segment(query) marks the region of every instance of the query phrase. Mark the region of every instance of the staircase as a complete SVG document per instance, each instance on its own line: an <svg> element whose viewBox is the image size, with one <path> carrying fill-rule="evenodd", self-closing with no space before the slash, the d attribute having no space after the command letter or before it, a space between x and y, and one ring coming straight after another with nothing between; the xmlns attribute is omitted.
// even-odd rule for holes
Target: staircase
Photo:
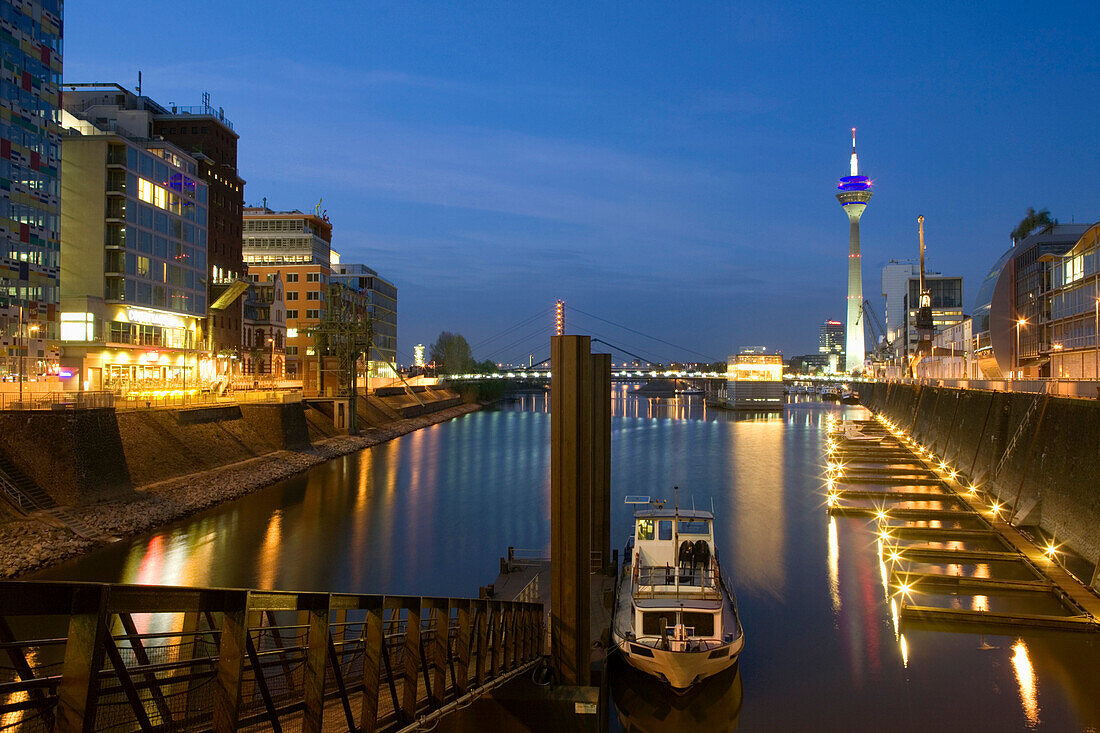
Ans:
<svg viewBox="0 0 1100 733"><path fill-rule="evenodd" d="M111 542L117 539L85 524L66 508L58 506L55 501L9 459L4 453L0 451L0 495L20 513L26 515L38 510L82 538L97 542Z"/></svg>
<svg viewBox="0 0 1100 733"><path fill-rule="evenodd" d="M34 511L56 507L56 502L8 458L6 454L0 451L0 494L18 511L22 514L28 514Z"/></svg>
<svg viewBox="0 0 1100 733"><path fill-rule="evenodd" d="M991 481L995 480L999 475L1011 456L1014 449L1019 441L1023 436L1030 422L1033 415L1042 402L1049 396L1038 393L1025 414L1012 438L1006 447L1000 459L990 477Z"/></svg>

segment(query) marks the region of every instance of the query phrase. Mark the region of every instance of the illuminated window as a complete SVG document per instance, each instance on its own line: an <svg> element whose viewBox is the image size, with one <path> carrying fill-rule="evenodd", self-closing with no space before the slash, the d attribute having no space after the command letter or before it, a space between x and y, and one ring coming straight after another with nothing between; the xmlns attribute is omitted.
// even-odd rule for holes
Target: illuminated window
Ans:
<svg viewBox="0 0 1100 733"><path fill-rule="evenodd" d="M138 178L138 196L141 201L148 203L153 203L153 184L149 181L143 178Z"/></svg>
<svg viewBox="0 0 1100 733"><path fill-rule="evenodd" d="M139 276L148 277L150 273L150 261L149 257L139 256L137 258L137 273Z"/></svg>

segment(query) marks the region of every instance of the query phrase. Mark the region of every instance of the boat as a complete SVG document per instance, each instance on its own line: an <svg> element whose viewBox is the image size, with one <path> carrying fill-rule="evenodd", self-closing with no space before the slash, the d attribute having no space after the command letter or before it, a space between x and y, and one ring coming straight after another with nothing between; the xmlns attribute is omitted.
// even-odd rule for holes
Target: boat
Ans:
<svg viewBox="0 0 1100 733"><path fill-rule="evenodd" d="M860 397L858 392L849 390L841 391L840 398L840 402L846 404L860 404Z"/></svg>
<svg viewBox="0 0 1100 733"><path fill-rule="evenodd" d="M683 693L695 684L736 665L745 640L729 578L721 573L713 531L713 512L692 509L666 508L663 501L650 501L650 497L629 496L626 503L635 505L633 533L625 548L612 629L613 641L626 663L666 683L674 692Z"/></svg>
<svg viewBox="0 0 1100 733"><path fill-rule="evenodd" d="M824 401L838 401L840 397L839 391L834 387L821 387L821 399Z"/></svg>

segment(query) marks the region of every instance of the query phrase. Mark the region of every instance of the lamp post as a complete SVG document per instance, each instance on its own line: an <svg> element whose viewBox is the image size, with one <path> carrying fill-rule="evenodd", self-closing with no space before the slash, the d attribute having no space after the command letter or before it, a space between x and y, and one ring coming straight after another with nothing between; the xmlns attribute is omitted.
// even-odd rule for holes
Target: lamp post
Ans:
<svg viewBox="0 0 1100 733"><path fill-rule="evenodd" d="M1015 357L1016 361L1014 373L1017 379L1020 369L1020 335L1021 327L1027 323L1026 319L1021 318L1016 321L1016 346Z"/></svg>
<svg viewBox="0 0 1100 733"><path fill-rule="evenodd" d="M1100 296L1095 301L1094 347L1094 357L1095 379L1100 382Z"/></svg>
<svg viewBox="0 0 1100 733"><path fill-rule="evenodd" d="M275 341L273 337L268 337L267 341L271 346L271 356L269 368L269 372L274 383L275 375L275 366L274 362L275 358Z"/></svg>

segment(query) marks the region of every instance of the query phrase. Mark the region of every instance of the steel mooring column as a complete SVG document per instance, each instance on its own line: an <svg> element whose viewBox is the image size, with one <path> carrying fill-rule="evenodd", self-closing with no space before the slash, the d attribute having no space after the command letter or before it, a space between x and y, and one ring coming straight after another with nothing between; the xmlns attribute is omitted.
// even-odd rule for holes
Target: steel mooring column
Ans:
<svg viewBox="0 0 1100 733"><path fill-rule="evenodd" d="M551 409L552 431L551 460L551 660L559 682L566 685L589 685L590 634L589 623L591 520L593 380L589 337L572 335L551 337Z"/></svg>
<svg viewBox="0 0 1100 733"><path fill-rule="evenodd" d="M599 555L599 567L605 570L610 567L611 558L610 537L610 506L611 396L611 354L592 354L593 389L592 490L591 536L592 542L591 550Z"/></svg>

